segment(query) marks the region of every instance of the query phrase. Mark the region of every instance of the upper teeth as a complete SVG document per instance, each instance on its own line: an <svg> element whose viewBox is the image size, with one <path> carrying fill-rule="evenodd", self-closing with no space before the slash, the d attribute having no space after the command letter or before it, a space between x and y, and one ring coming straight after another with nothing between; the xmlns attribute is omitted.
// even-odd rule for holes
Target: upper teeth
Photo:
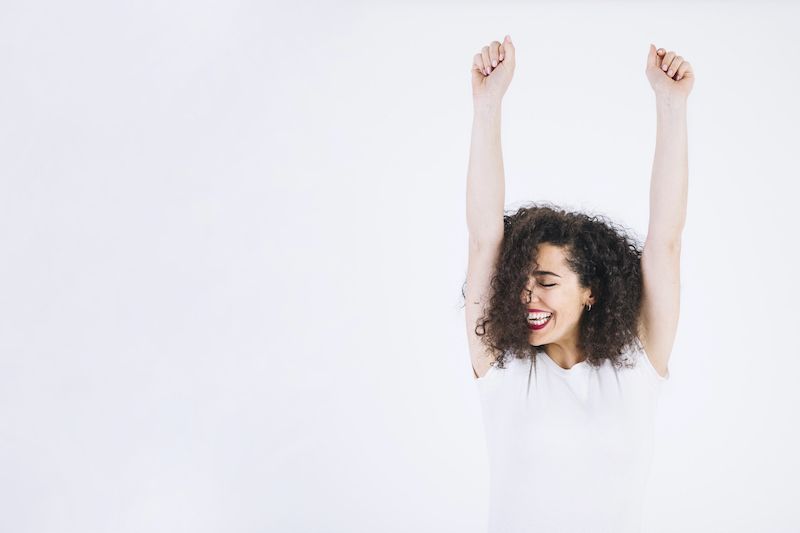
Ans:
<svg viewBox="0 0 800 533"><path fill-rule="evenodd" d="M551 315L551 313L529 313L528 316L529 319L537 319L549 318Z"/></svg>

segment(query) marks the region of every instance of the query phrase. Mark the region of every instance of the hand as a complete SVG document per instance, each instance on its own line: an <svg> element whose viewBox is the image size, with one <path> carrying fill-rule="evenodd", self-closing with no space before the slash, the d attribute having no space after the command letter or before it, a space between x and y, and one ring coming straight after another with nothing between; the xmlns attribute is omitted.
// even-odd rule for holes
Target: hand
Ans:
<svg viewBox="0 0 800 533"><path fill-rule="evenodd" d="M692 89L695 77L692 67L689 62L684 60L682 56L677 56L674 51L667 52L664 48L657 49L651 43L647 60L646 75L657 97L666 97L672 99L676 97L686 99Z"/></svg>
<svg viewBox="0 0 800 533"><path fill-rule="evenodd" d="M508 34L502 44L495 41L483 47L482 52L473 56L472 77L473 101L478 102L490 101L497 102L501 101L512 79L515 66L515 48Z"/></svg>

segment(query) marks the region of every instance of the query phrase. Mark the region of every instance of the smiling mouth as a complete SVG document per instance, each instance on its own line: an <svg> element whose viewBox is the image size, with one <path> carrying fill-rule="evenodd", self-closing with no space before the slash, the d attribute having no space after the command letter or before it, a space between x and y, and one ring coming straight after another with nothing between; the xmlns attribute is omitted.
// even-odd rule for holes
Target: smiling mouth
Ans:
<svg viewBox="0 0 800 533"><path fill-rule="evenodd" d="M542 319L529 319L528 326L530 330L539 330L544 328L552 319L553 315L551 314L550 316Z"/></svg>

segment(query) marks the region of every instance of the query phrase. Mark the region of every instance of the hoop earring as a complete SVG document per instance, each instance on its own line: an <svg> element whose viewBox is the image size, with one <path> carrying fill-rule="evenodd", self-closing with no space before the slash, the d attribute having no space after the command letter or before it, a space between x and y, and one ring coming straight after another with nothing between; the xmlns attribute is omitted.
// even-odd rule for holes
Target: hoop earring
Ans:
<svg viewBox="0 0 800 533"><path fill-rule="evenodd" d="M590 304L589 303L587 310L587 312L591 310L592 305Z"/></svg>

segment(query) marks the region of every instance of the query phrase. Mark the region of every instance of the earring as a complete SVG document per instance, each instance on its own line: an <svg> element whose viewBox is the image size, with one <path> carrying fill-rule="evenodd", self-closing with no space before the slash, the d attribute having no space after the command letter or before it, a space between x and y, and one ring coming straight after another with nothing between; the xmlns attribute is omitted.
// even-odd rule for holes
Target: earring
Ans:
<svg viewBox="0 0 800 533"><path fill-rule="evenodd" d="M589 304L587 310L588 311L590 311L592 306L593 305Z"/></svg>

